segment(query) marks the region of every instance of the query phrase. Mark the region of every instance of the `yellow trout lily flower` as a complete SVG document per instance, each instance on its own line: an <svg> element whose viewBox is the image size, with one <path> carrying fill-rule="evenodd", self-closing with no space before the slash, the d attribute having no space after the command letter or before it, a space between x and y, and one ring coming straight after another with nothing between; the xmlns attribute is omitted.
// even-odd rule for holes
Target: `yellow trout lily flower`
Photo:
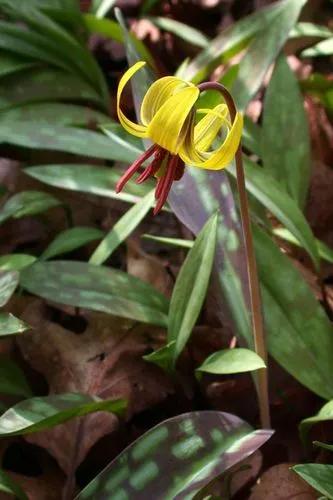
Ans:
<svg viewBox="0 0 333 500"><path fill-rule="evenodd" d="M117 95L117 111L119 120L124 129L131 134L138 137L150 139L154 144L138 158L126 171L117 184L116 191L120 192L129 179L140 169L145 161L153 157L151 162L138 177L136 182L141 183L150 177L155 176L157 180L156 190L155 194L157 201L154 213L159 212L167 198L173 181L179 180L183 175L185 164L201 168L216 170L226 167L232 160L235 155L240 143L243 123L242 115L237 112L231 124L227 104L220 104L212 109L196 109L196 103L200 94L200 89L193 84L176 77L170 76L160 78L152 84L145 95L141 105L140 118L141 124L135 123L125 116L120 106L122 93L126 85L136 72L146 64L140 61L126 71L119 83ZM216 149L212 149L212 145L221 133L225 133L222 142ZM201 118L198 122L197 117Z"/></svg>

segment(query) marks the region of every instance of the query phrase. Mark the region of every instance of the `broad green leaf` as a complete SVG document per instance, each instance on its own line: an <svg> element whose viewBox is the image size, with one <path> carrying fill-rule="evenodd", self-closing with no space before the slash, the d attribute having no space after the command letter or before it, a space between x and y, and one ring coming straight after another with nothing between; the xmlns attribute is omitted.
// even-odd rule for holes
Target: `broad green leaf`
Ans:
<svg viewBox="0 0 333 500"><path fill-rule="evenodd" d="M136 278L121 271L105 267L74 261L51 261L49 262L39 262L23 270L20 277L20 284L31 293L59 303L100 311L123 317L129 318L139 321L165 326L167 322L168 300L151 286Z"/></svg>
<svg viewBox="0 0 333 500"><path fill-rule="evenodd" d="M251 43L248 50L241 62L238 74L233 90L233 95L240 109L245 109L251 99L259 89L266 73L288 38L290 32L296 23L302 8L307 0L284 0L277 4L280 8L277 14L270 23L261 30Z"/></svg>
<svg viewBox="0 0 333 500"><path fill-rule="evenodd" d="M96 104L100 104L100 99L97 93L86 82L81 80L75 75L67 74L62 71L54 69L43 69L38 68L27 71L18 75L14 74L0 79L0 108L2 112L16 106L34 102L45 101L65 100L90 101Z"/></svg>
<svg viewBox="0 0 333 500"><path fill-rule="evenodd" d="M303 464L292 467L292 470L298 474L303 479L315 489L329 499L333 499L333 465L317 464Z"/></svg>
<svg viewBox="0 0 333 500"><path fill-rule="evenodd" d="M319 268L319 260L318 249L310 227L306 219L300 209L292 198L282 190L279 183L268 173L261 167L244 157L245 163L246 186L248 191L278 219L302 244L311 257L316 267ZM236 176L236 171L234 165L227 170L234 176Z"/></svg>
<svg viewBox="0 0 333 500"><path fill-rule="evenodd" d="M19 276L18 272L14 271L0 271L0 307L3 307L9 300L13 294L19 282Z"/></svg>
<svg viewBox="0 0 333 500"><path fill-rule="evenodd" d="M214 479L250 455L271 437L272 432L264 430L254 431L246 422L231 414L213 411L202 411L189 413L166 420L147 432L125 450L114 460L77 496L75 500L110 500L110 492L117 492L117 498L132 498L136 500L159 499L168 500L196 498L197 494Z"/></svg>
<svg viewBox="0 0 333 500"><path fill-rule="evenodd" d="M308 445L308 434L312 426L316 424L321 422L333 420L333 399L324 405L316 415L303 419L299 425L300 436L304 445Z"/></svg>
<svg viewBox="0 0 333 500"><path fill-rule="evenodd" d="M126 406L125 401L120 399L108 400L103 400L95 396L90 396L85 394L73 393L67 393L41 397L36 397L25 400L15 405L0 416L0 436L23 435L48 429L65 422L75 417L83 416L98 411L106 411L118 414L122 414Z"/></svg>
<svg viewBox="0 0 333 500"><path fill-rule="evenodd" d="M209 43L208 47L199 53L186 68L184 78L191 80L196 83L205 79L219 63L225 61L248 46L250 42L256 35L256 39L262 31L267 30L284 10L287 1L283 0L258 11L238 21L222 31L216 38Z"/></svg>
<svg viewBox="0 0 333 500"><path fill-rule="evenodd" d="M311 164L310 139L306 116L303 103L303 98L300 92L297 80L293 72L290 68L284 55L281 55L277 62L270 82L265 95L262 133L261 134L261 150L264 167L281 185L298 204L303 208L306 198L309 184Z"/></svg>
<svg viewBox="0 0 333 500"><path fill-rule="evenodd" d="M330 247L320 240L316 239L316 244L318 249L319 257L333 264L333 251ZM273 234L284 240L297 246L302 247L301 243L298 241L290 231L284 228L276 228L273 230Z"/></svg>
<svg viewBox="0 0 333 500"><path fill-rule="evenodd" d="M212 215L199 234L193 246L187 256L178 275L173 291L170 303L168 327L168 342L176 341L172 348L172 362L175 363L179 355L188 341L201 310L206 294L215 254L215 250L217 235L217 227L219 222L218 213Z"/></svg>
<svg viewBox="0 0 333 500"><path fill-rule="evenodd" d="M0 77L2 77L28 69L29 69L35 65L35 63L16 56L11 54L4 51L0 51Z"/></svg>
<svg viewBox="0 0 333 500"><path fill-rule="evenodd" d="M27 324L22 321L9 313L0 312L0 337L10 335L22 333L30 328Z"/></svg>
<svg viewBox="0 0 333 500"><path fill-rule="evenodd" d="M96 248L89 261L91 264L100 265L106 261L114 251L135 229L143 219L151 208L154 202L154 189L148 193L148 194L129 209L116 223Z"/></svg>
<svg viewBox="0 0 333 500"><path fill-rule="evenodd" d="M325 56L329 56L333 54L333 37L326 40L324 40L318 43L312 47L305 50L300 54L304 57L314 57Z"/></svg>
<svg viewBox="0 0 333 500"><path fill-rule="evenodd" d="M299 272L288 258L282 253L269 236L257 227L253 225L255 246L262 294L265 323L268 335L268 348L270 353L276 361L301 383L317 394L326 399L333 399L333 367L332 363L333 349L333 327L326 314L314 295L311 289Z"/></svg>
<svg viewBox="0 0 333 500"><path fill-rule="evenodd" d="M136 185L133 181L129 181L125 187L124 192L117 194L115 191L116 184L121 175L121 171L115 168L99 167L100 166L81 164L65 164L61 165L47 165L30 167L23 170L28 175L48 185L65 189L93 194L99 196L103 196L131 203L135 203L143 196L147 194L147 185L149 190L150 184L142 185Z"/></svg>
<svg viewBox="0 0 333 500"><path fill-rule="evenodd" d="M11 360L0 357L0 393L5 394L28 397L32 396L31 390L27 382L23 371L19 367L18 365Z"/></svg>
<svg viewBox="0 0 333 500"><path fill-rule="evenodd" d="M12 196L0 209L0 223L1 223L12 217L17 218L34 215L45 212L51 208L62 205L62 203L53 196L47 193L39 191L23 191Z"/></svg>
<svg viewBox="0 0 333 500"><path fill-rule="evenodd" d="M188 25L173 19L165 17L147 17L151 22L161 29L167 31L192 44L202 48L208 47L209 43L209 39L200 31Z"/></svg>
<svg viewBox="0 0 333 500"><path fill-rule="evenodd" d="M91 124L102 124L111 121L109 117L99 112L84 106L60 103L48 102L44 102L40 103L27 104L17 107L8 109L0 114L0 122L5 121L11 121L36 122L48 125L77 126L87 126ZM52 84L52 90L54 87Z"/></svg>
<svg viewBox="0 0 333 500"><path fill-rule="evenodd" d="M90 242L100 239L104 236L103 232L95 228L87 227L76 227L65 230L57 235L55 239L51 242L41 256L42 259L46 260L65 253L70 252L85 245ZM0 265L1 263L1 257L0 259Z"/></svg>
<svg viewBox="0 0 333 500"><path fill-rule="evenodd" d="M289 38L308 37L314 37L327 38L331 37L333 33L330 29L325 26L319 25L309 22L298 22L294 27L289 34Z"/></svg>
<svg viewBox="0 0 333 500"><path fill-rule="evenodd" d="M4 472L5 471L0 470L0 491L1 491L9 495L14 497L19 500L29 500L26 494L25 493L17 483L13 481L9 475Z"/></svg>
<svg viewBox="0 0 333 500"><path fill-rule="evenodd" d="M0 270L9 271L19 271L24 268L30 265L38 259L34 256L26 254L8 254L0 257Z"/></svg>
<svg viewBox="0 0 333 500"><path fill-rule="evenodd" d="M266 367L264 362L254 351L243 348L236 348L232 349L227 349L218 351L210 355L195 371L217 374L231 374L252 371Z"/></svg>
<svg viewBox="0 0 333 500"><path fill-rule="evenodd" d="M71 127L66 127L58 125L52 125L40 124L33 121L20 122L0 121L0 142L12 144L29 148L59 151L62 151L79 155L104 159L121 161L127 163L132 163L141 152L131 145L115 135L107 137L97 132Z"/></svg>

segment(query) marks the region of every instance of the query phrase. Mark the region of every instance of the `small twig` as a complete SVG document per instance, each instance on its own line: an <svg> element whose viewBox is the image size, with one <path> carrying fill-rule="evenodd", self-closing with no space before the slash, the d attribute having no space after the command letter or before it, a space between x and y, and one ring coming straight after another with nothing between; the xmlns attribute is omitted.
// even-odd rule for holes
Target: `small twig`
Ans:
<svg viewBox="0 0 333 500"><path fill-rule="evenodd" d="M267 355L261 303L260 288L253 242L247 195L242 157L242 149L240 144L235 156L237 178L237 182L239 197L241 218L244 237L250 295L254 344L256 353L267 363ZM268 382L267 369L260 369L258 372L258 394L261 425L265 428L271 428L270 419L268 389ZM214 90L221 93L228 107L231 121L234 122L237 111L234 101L230 93L224 86L217 82L207 82L199 85L199 90Z"/></svg>

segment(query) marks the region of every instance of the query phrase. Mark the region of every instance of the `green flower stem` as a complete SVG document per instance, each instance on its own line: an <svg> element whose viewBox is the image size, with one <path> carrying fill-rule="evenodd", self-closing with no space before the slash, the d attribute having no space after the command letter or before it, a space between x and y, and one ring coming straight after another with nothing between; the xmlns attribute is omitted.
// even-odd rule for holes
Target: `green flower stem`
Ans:
<svg viewBox="0 0 333 500"><path fill-rule="evenodd" d="M240 143L235 156L237 180L242 224L245 246L249 284L253 331L255 350L258 355L263 359L266 365L267 359L267 353L261 302L260 287L255 256L248 203L248 200L245 183L245 179L242 156L242 148ZM258 394L261 425L265 428L270 428L270 416L269 405L267 368L258 370ZM216 82L205 82L198 86L201 91L208 90L214 90L221 93L229 110L231 121L233 122L237 112L235 103L229 91L222 85Z"/></svg>

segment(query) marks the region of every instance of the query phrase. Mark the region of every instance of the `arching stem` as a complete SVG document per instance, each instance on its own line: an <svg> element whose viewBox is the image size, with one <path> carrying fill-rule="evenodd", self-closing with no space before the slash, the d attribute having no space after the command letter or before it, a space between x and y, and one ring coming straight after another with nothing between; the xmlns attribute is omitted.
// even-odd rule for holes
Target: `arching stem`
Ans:
<svg viewBox="0 0 333 500"><path fill-rule="evenodd" d="M249 211L248 200L245 183L245 178L242 157L242 149L240 144L235 156L237 180L242 224L247 262L247 268L249 283L252 321L255 351L267 363L267 353L261 303L260 287L255 256ZM257 383L261 425L265 428L271 428L270 419L268 389L268 382L267 369L260 369L258 372L258 379ZM200 91L209 90L214 90L221 93L228 108L232 123L235 118L237 110L233 99L228 90L222 84L215 82L207 82L199 85Z"/></svg>

